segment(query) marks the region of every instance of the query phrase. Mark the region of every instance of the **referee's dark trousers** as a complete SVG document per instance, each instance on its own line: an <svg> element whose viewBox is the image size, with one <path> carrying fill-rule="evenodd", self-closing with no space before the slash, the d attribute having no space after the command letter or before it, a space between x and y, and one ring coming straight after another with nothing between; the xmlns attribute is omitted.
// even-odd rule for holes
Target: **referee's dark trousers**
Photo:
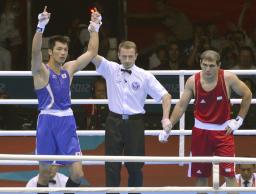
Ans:
<svg viewBox="0 0 256 194"><path fill-rule="evenodd" d="M110 112L107 118L106 124L105 145L105 155L111 155L116 156L120 155L131 156L144 156L145 152L144 135L144 125L143 114L130 115L121 115L111 112ZM125 165L127 169L128 173L128 187L141 187L143 184L143 179L142 168L145 163L133 162L126 162ZM107 187L120 187L120 173L122 164L119 162L105 162L106 184Z"/></svg>

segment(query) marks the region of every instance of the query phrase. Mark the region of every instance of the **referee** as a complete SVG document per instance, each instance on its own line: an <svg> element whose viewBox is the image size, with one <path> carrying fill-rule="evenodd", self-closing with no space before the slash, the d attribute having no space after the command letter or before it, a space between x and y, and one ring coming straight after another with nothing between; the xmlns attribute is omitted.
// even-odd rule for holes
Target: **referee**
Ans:
<svg viewBox="0 0 256 194"><path fill-rule="evenodd" d="M97 55L92 61L96 67L96 71L106 79L107 87L108 105L110 111L106 121L105 148L105 154L116 156L122 155L131 156L144 156L145 152L144 135L144 124L143 117L145 113L144 105L147 95L149 95L157 101L162 101L163 113L162 121L162 126L164 129L169 127L170 123L169 116L171 101L171 95L166 90L151 73L142 69L135 65L135 62L138 55L135 42L125 41L119 44L118 56L121 64L107 60L101 56ZM145 163L131 162L127 162L125 165L128 171L128 187L141 187L143 184L143 179L142 168ZM120 179L121 163L113 162L105 162L106 182L106 186L111 187L120 187Z"/></svg>

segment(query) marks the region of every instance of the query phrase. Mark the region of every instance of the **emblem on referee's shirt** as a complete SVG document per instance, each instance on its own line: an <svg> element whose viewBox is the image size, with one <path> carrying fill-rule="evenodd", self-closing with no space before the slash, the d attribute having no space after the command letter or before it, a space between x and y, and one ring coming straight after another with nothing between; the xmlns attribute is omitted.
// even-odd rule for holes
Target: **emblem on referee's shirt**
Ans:
<svg viewBox="0 0 256 194"><path fill-rule="evenodd" d="M137 82L133 82L132 85L133 90L138 90L140 88L140 84Z"/></svg>

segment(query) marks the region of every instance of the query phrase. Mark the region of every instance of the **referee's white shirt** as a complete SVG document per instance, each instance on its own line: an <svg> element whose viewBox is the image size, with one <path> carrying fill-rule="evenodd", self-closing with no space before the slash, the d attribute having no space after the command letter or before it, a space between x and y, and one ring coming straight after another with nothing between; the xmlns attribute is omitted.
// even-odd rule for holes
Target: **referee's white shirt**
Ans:
<svg viewBox="0 0 256 194"><path fill-rule="evenodd" d="M120 114L126 114L130 115L135 114L145 114L144 105L147 95L149 95L158 102L162 99L161 98L168 92L166 90L154 76L153 74L145 70L134 65L129 69L133 72L130 74L120 70L125 67L115 62L109 61L104 58L101 63L96 70L100 74L106 79L107 87L108 103L110 111Z"/></svg>
<svg viewBox="0 0 256 194"><path fill-rule="evenodd" d="M49 183L49 187L65 187L66 185L66 183L68 179L68 177L63 174L59 173L56 173L55 177L52 179L56 181L56 184ZM29 181L26 185L26 187L37 187L38 177L38 175L36 176L29 180Z"/></svg>

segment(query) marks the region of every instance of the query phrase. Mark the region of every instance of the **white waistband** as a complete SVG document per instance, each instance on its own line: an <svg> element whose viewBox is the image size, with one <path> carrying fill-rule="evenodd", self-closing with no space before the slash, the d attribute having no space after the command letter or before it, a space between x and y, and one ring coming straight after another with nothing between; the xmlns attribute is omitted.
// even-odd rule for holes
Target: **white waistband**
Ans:
<svg viewBox="0 0 256 194"><path fill-rule="evenodd" d="M195 118L195 122L194 126L197 128L207 130L225 130L226 126L227 128L228 122L229 121L227 121L222 124L218 124L206 123L202 122Z"/></svg>
<svg viewBox="0 0 256 194"><path fill-rule="evenodd" d="M45 114L52 115L60 117L67 116L72 116L73 114L73 112L71 108L70 108L66 110L55 110L57 109L42 110L41 109L40 114Z"/></svg>

